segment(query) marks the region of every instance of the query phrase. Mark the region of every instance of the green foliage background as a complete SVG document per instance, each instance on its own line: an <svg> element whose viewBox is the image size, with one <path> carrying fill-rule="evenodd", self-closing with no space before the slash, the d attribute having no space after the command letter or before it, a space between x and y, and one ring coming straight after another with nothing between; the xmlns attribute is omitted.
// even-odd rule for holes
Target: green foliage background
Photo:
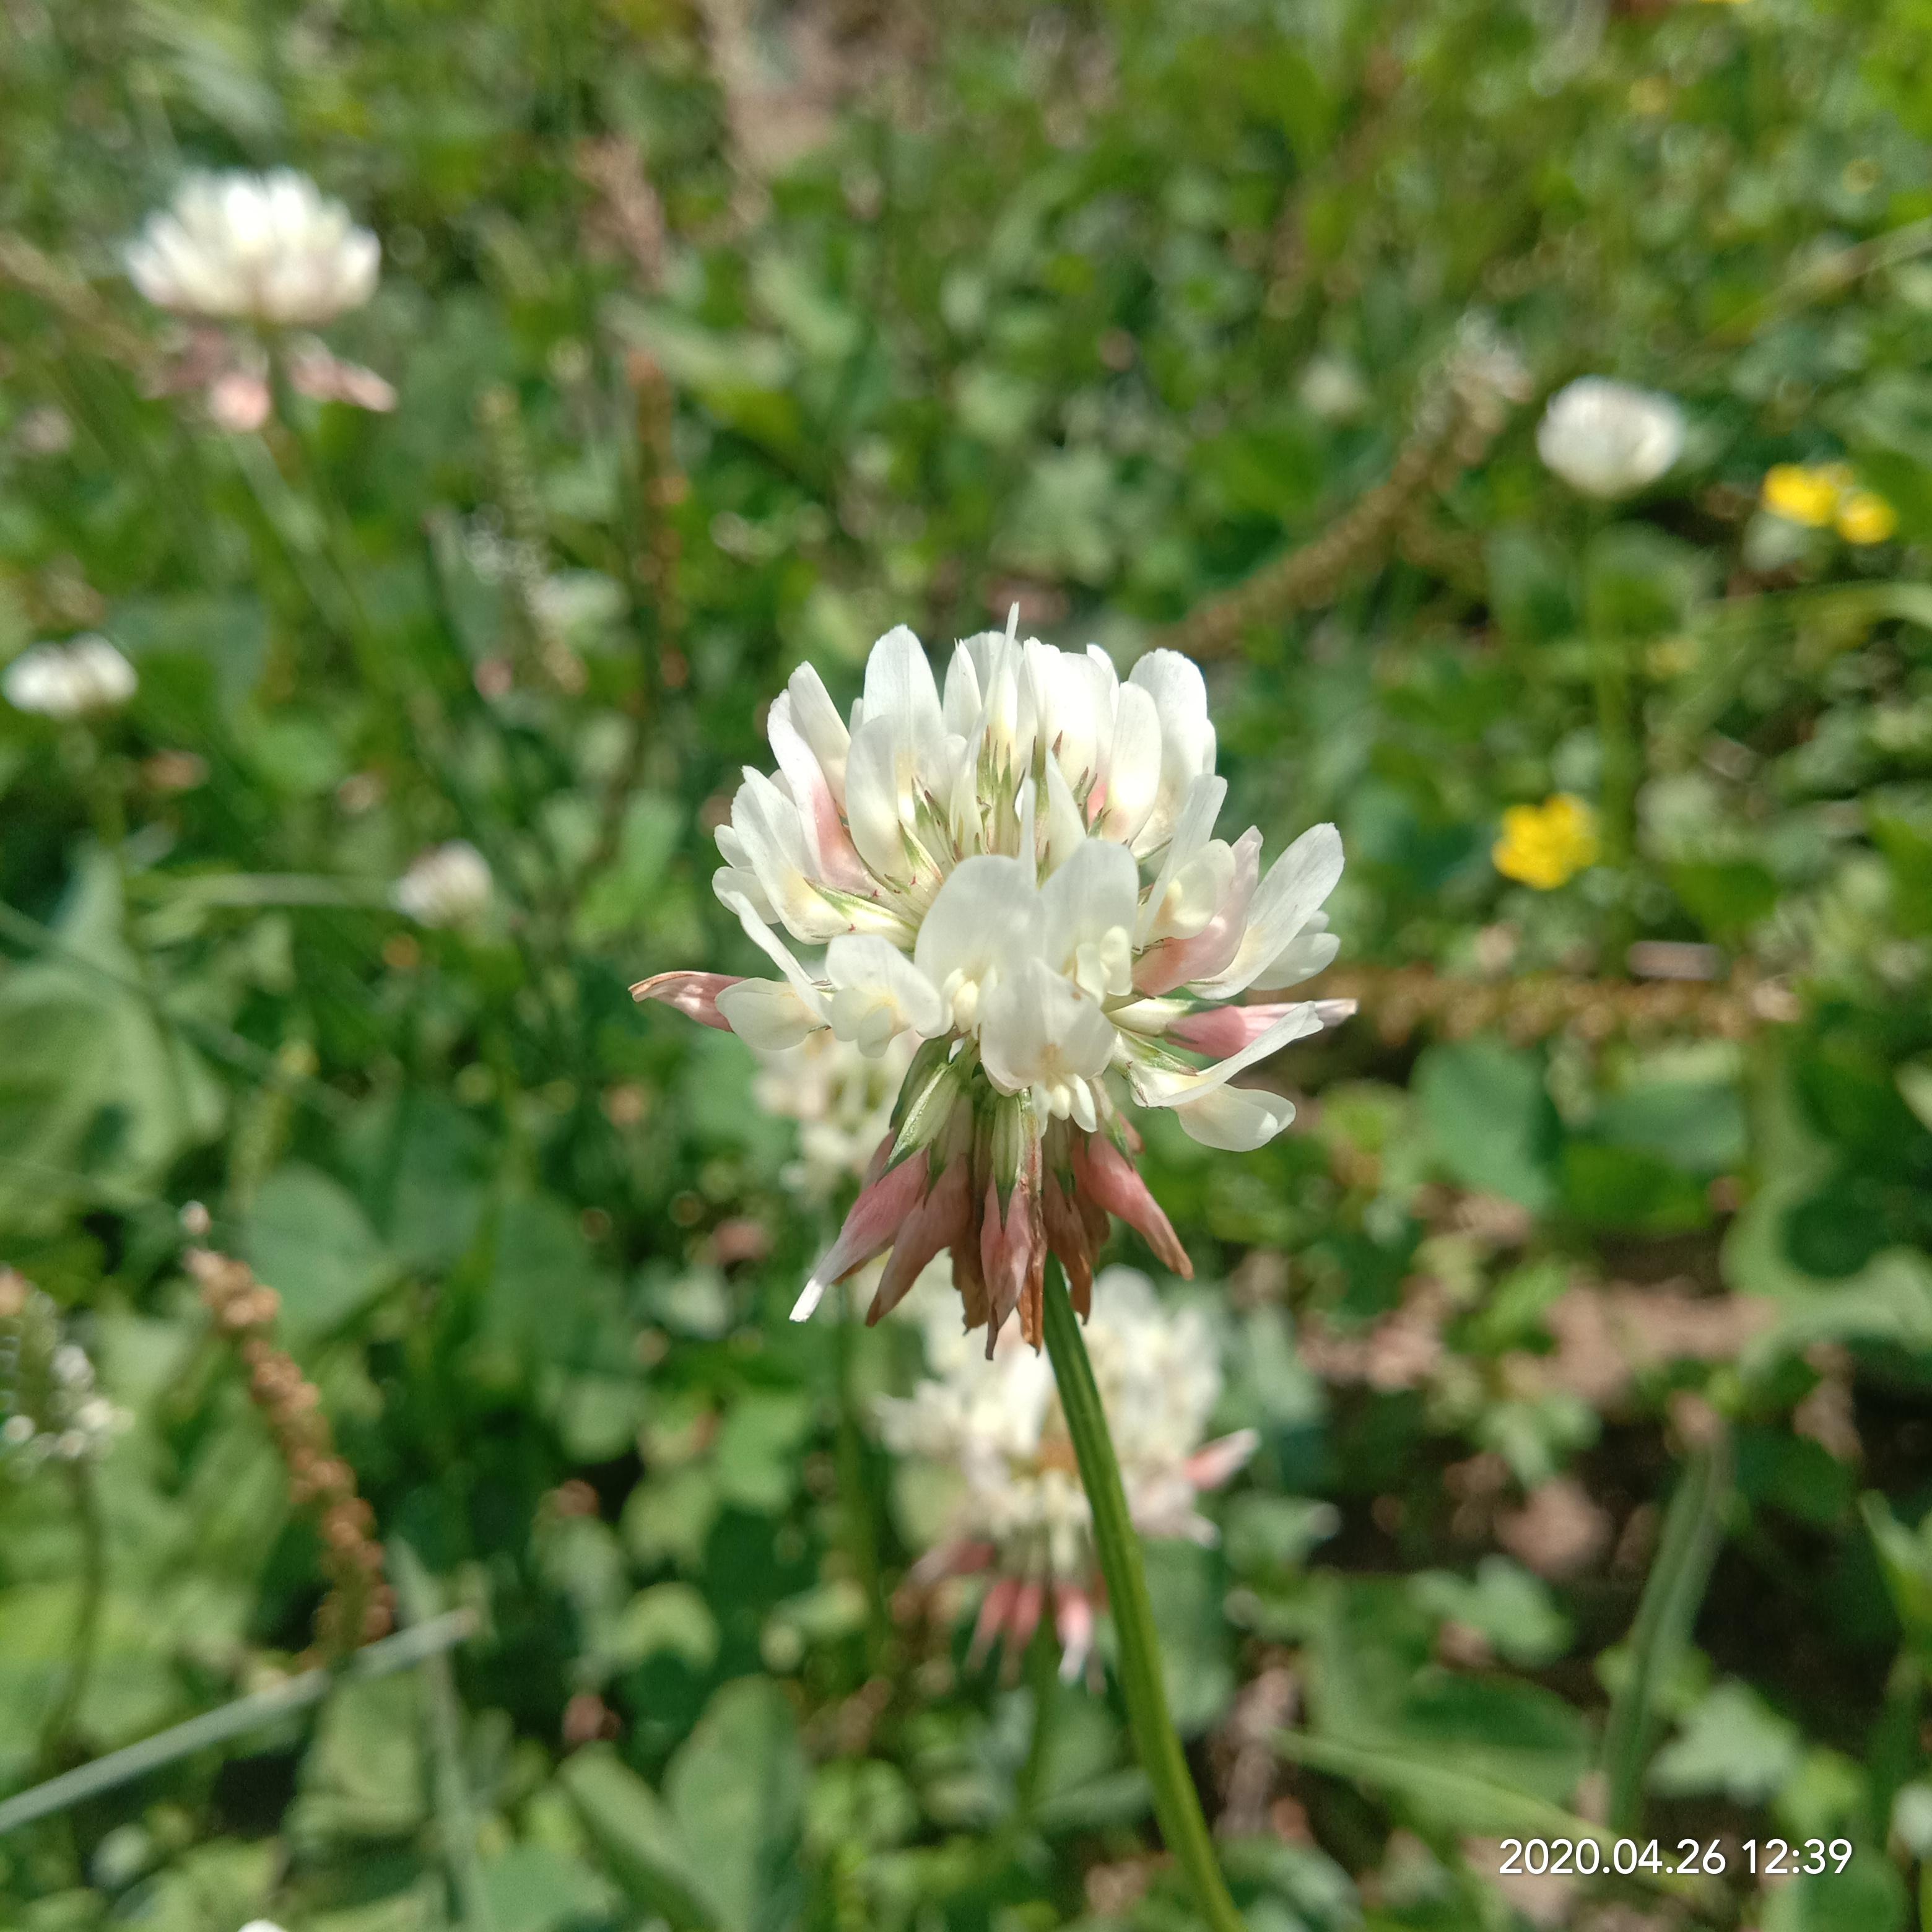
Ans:
<svg viewBox="0 0 1932 1932"><path fill-rule="evenodd" d="M88 1588L73 1496L51 1476L0 1486L0 1789L230 1699L304 1648L321 1586L314 1534L178 1264L182 1202L268 1280L384 1535L482 1624L454 1668L344 1688L321 1710L0 1840L0 1924L189 1932L268 1913L295 1930L1184 1928L1113 1702L964 1664L964 1636L892 1596L917 1550L866 1404L916 1367L912 1334L783 1318L821 1228L783 1191L791 1130L756 1112L748 1054L626 993L646 973L747 958L709 889L710 826L789 668L810 657L844 698L873 637L904 620L937 646L998 618L1130 656L1215 593L1324 530L1388 473L1472 315L1519 346L1538 399L1316 602L1256 625L1208 669L1238 824L1342 826L1343 969L1618 982L1628 938L1704 944L1768 987L1744 1031L1552 1026L1386 1028L1369 1011L1286 1066L1312 1104L1282 1142L1237 1158L1155 1132L1150 1164L1226 1334L1226 1424L1262 1431L1216 1550L1152 1552L1176 1705L1256 1932L1544 1924L1895 1932L1930 1908L1932 1419L1932 130L1920 5L1262 0L932 10L843 0L788 10L663 0L8 0L0 38L0 650L98 628L138 665L137 699L96 731L0 716L0 1240L64 1309L134 1424L98 1472L107 1578L94 1658L73 1719L55 1728ZM119 248L189 164L303 166L383 237L380 293L331 338L396 383L392 417L302 404L260 436L224 435L143 380L166 332L119 276ZM1634 858L1540 895L1500 878L1489 856L1504 806L1603 789L1594 671L1609 647L1633 668L1642 767ZM1586 370L1668 389L1690 419L1684 461L1637 506L1589 512L1536 459L1537 401ZM1501 1887L1494 1838L1561 1833L1576 1814L1730 1849L1712 1884ZM1768 464L1843 459L1897 508L1897 538L1857 550L1755 508ZM415 853L462 836L489 856L499 906L476 932L414 932L386 896ZM1739 1847L1774 1834L1850 1840L1850 1870L1759 1892ZM547 674L529 586L561 577L583 688ZM649 362L670 398L670 458L638 428Z"/></svg>

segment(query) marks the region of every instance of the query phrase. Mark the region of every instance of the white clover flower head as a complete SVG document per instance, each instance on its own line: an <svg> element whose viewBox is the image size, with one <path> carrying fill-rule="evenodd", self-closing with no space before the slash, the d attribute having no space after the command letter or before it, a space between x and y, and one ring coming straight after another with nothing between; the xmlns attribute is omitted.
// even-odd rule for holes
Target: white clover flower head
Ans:
<svg viewBox="0 0 1932 1932"><path fill-rule="evenodd" d="M139 686L136 673L125 657L105 638L87 634L64 643L35 644L14 659L0 676L0 688L16 710L64 721L97 716L120 707L130 699Z"/></svg>
<svg viewBox="0 0 1932 1932"><path fill-rule="evenodd" d="M381 248L375 235L355 224L343 203L326 196L309 177L285 168L262 175L242 170L192 175L182 184L170 208L152 214L125 256L128 273L142 295L160 308L208 320L315 327L367 302L376 286Z"/></svg>
<svg viewBox="0 0 1932 1932"><path fill-rule="evenodd" d="M1172 1109L1192 1138L1220 1149L1252 1150L1286 1127L1294 1111L1278 1094L1232 1085L1232 1076L1348 1011L1345 1003L1230 1004L1249 991L1278 992L1322 970L1337 950L1320 909L1341 874L1341 847L1333 826L1314 827L1262 874L1258 829L1229 843L1214 830L1226 793L1200 671L1176 652L1150 652L1124 681L1097 646L1078 655L1016 636L1012 626L957 645L941 692L917 638L902 626L876 644L848 723L809 666L800 668L769 712L776 776L748 770L717 842L725 862L713 884L780 977L665 973L632 988L771 1052L825 1030L874 1056L909 1036L917 1046L858 1201L793 1311L804 1319L827 1287L890 1248L870 1320L894 1306L935 1254L949 1250L969 1327L989 1326L988 1347L1015 1309L1036 1346L1046 1253L1059 1256L1083 1315L1109 1214L1128 1220L1177 1273L1192 1272L1172 1227L1132 1166L1139 1142L1118 1102ZM820 952L802 960L776 928Z"/></svg>
<svg viewBox="0 0 1932 1932"><path fill-rule="evenodd" d="M98 1461L130 1420L128 1414L98 1391L94 1364L83 1348L64 1337L58 1310L50 1298L11 1270L0 1269L0 1472L28 1475L46 1462Z"/></svg>
<svg viewBox="0 0 1932 1932"><path fill-rule="evenodd" d="M1582 494L1603 500L1620 500L1642 490L1667 472L1682 454L1685 433L1683 412L1672 398L1610 379L1588 376L1574 381L1551 398L1537 432L1538 452L1548 469Z"/></svg>
<svg viewBox="0 0 1932 1932"><path fill-rule="evenodd" d="M487 861L472 844L461 839L446 842L418 855L394 886L392 896L397 910L422 926L435 928L460 926L478 920L489 908L493 891L493 875Z"/></svg>
<svg viewBox="0 0 1932 1932"><path fill-rule="evenodd" d="M810 1199L829 1200L842 1185L863 1178L873 1152L890 1127L893 1106L917 1043L910 1034L898 1036L878 1056L870 1055L826 1029L814 1032L792 1047L760 1053L760 1067L754 1082L754 1096L766 1112L800 1124L800 1159L787 1167L783 1177L787 1185Z"/></svg>
<svg viewBox="0 0 1932 1932"><path fill-rule="evenodd" d="M923 1294L928 1376L904 1400L884 1399L878 1406L881 1430L889 1447L956 1472L960 1480L945 1538L919 1565L921 1580L986 1572L991 1578L974 1642L981 1651L1001 1635L1014 1652L1024 1648L1050 1598L1063 1648L1063 1674L1077 1676L1087 1659L1098 1586L1091 1515L1049 1364L1009 1327L997 1340L989 1366L979 1362L946 1294ZM1205 1432L1222 1385L1214 1333L1198 1309L1164 1307L1145 1275L1118 1266L1102 1270L1085 1337L1133 1522L1143 1534L1212 1543L1216 1532L1197 1507L1200 1494L1228 1480L1251 1456L1258 1438L1250 1430L1210 1442Z"/></svg>

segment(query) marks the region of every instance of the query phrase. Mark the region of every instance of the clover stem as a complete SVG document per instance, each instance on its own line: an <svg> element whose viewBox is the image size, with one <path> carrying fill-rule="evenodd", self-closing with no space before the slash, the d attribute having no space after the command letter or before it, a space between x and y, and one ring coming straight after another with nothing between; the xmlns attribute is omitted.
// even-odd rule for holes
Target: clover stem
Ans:
<svg viewBox="0 0 1932 1932"><path fill-rule="evenodd" d="M1046 1340L1090 1508L1094 1536L1118 1641L1118 1676L1136 1749L1151 1788L1156 1816L1168 1849L1189 1882L1203 1918L1214 1932L1245 1932L1244 1924L1222 1880L1202 1808L1168 1709L1150 1600L1108 1426L1078 1324L1057 1266L1049 1265L1042 1294Z"/></svg>

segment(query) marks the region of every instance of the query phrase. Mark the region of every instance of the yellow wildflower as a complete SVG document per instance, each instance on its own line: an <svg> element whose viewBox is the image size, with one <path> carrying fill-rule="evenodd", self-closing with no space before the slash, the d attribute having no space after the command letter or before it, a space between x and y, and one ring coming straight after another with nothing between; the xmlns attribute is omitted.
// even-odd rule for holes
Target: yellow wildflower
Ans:
<svg viewBox="0 0 1932 1932"><path fill-rule="evenodd" d="M1598 850L1594 813L1586 802L1570 794L1557 794L1538 805L1517 805L1506 808L1502 815L1502 836L1492 847L1492 860L1499 873L1540 890L1553 890L1595 861Z"/></svg>
<svg viewBox="0 0 1932 1932"><path fill-rule="evenodd" d="M1856 488L1846 494L1838 505L1836 520L1838 532L1846 542L1858 545L1874 544L1885 542L1896 531L1898 519L1895 509L1883 496L1869 489Z"/></svg>
<svg viewBox="0 0 1932 1932"><path fill-rule="evenodd" d="M1825 528L1832 523L1851 478L1843 465L1811 466L1784 463L1773 466L1763 477L1760 497L1765 508L1784 520L1811 528Z"/></svg>

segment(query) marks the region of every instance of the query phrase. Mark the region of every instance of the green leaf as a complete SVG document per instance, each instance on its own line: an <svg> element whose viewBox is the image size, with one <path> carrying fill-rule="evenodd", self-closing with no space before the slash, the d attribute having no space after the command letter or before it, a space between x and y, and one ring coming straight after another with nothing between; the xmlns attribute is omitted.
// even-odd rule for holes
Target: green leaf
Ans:
<svg viewBox="0 0 1932 1932"><path fill-rule="evenodd" d="M1870 1847L1862 1847L1844 1871L1804 1875L1769 1892L1761 1920L1762 1932L1900 1932L1907 1920L1904 1884L1894 1867Z"/></svg>
<svg viewBox="0 0 1932 1932"><path fill-rule="evenodd" d="M806 1768L792 1708L779 1685L765 1678L743 1678L724 1686L714 1696L697 1726L673 1761L665 1780L666 1802L704 1876L704 1890L726 1932L781 1932L796 1922L801 1891L795 1856L802 1821Z"/></svg>
<svg viewBox="0 0 1932 1932"><path fill-rule="evenodd" d="M619 1616L607 1647L612 1661L620 1667L631 1667L660 1652L672 1653L700 1673L709 1670L717 1658L721 1639L717 1620L702 1594L689 1584L673 1581L655 1585L634 1596Z"/></svg>
<svg viewBox="0 0 1932 1932"><path fill-rule="evenodd" d="M707 1901L700 1866L670 1812L652 1789L604 1745L580 1750L565 1761L558 1777L584 1825L620 1887L634 1903L666 1918L678 1932L716 1932L726 1924Z"/></svg>
<svg viewBox="0 0 1932 1932"><path fill-rule="evenodd" d="M719 1494L724 1501L760 1514L774 1514L783 1509L795 1492L800 1476L800 1448L812 1427L815 1405L809 1395L788 1392L757 1390L746 1393L728 1411L716 1438L716 1460Z"/></svg>
<svg viewBox="0 0 1932 1932"><path fill-rule="evenodd" d="M524 1844L513 1846L483 1867L482 1880L494 1932L557 1932L586 1916L609 1914L612 1888L590 1868L546 1844Z"/></svg>
<svg viewBox="0 0 1932 1932"><path fill-rule="evenodd" d="M1513 1199L1536 1213L1552 1205L1556 1195L1555 1165L1561 1130L1537 1058L1492 1041L1475 1040L1427 1048L1418 1063L1412 1082L1436 1162L1463 1186Z"/></svg>
<svg viewBox="0 0 1932 1932"><path fill-rule="evenodd" d="M1482 1558L1472 1580L1444 1571L1424 1572L1415 1577L1411 1588L1417 1601L1434 1616L1465 1625L1483 1635L1500 1656L1528 1668L1551 1664L1568 1650L1573 1639L1572 1627L1541 1580L1504 1556L1492 1554Z"/></svg>
<svg viewBox="0 0 1932 1932"><path fill-rule="evenodd" d="M332 1328L352 1314L394 1275L394 1263L372 1229L353 1196L331 1177L302 1163L290 1163L278 1169L263 1184L244 1222L241 1251L260 1279L279 1294L285 1330L292 1337L306 1337Z"/></svg>
<svg viewBox="0 0 1932 1932"><path fill-rule="evenodd" d="M1649 1788L1666 1796L1721 1795L1746 1806L1758 1805L1775 1796L1798 1766L1802 1753L1802 1736L1796 1725L1772 1712L1748 1685L1730 1679L1712 1688L1684 1719L1678 1733L1652 1760L1646 1781Z"/></svg>

